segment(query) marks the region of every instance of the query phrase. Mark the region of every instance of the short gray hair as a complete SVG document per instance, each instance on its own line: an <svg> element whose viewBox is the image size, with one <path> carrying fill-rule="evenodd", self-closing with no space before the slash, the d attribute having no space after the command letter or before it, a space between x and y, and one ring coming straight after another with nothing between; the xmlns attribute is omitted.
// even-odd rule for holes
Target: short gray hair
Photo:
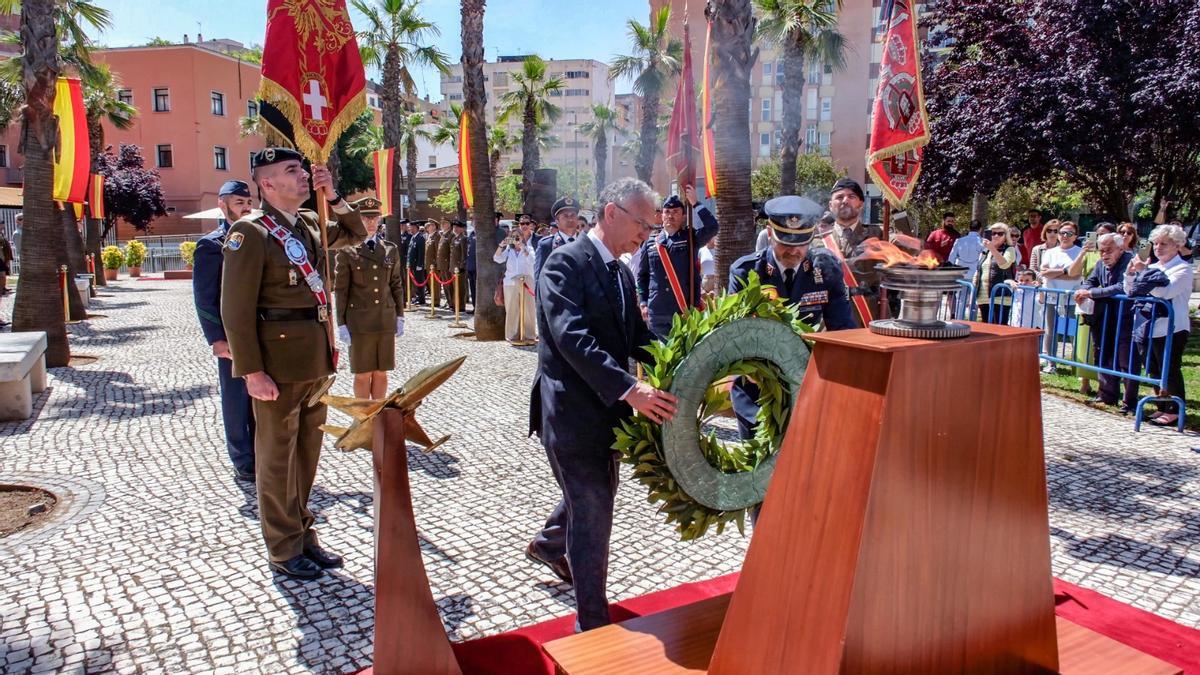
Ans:
<svg viewBox="0 0 1200 675"><path fill-rule="evenodd" d="M1181 247L1185 245L1187 239L1185 231L1179 225L1163 224L1153 229L1149 236L1151 243L1157 243L1160 239L1167 238L1173 240L1176 245Z"/></svg>
<svg viewBox="0 0 1200 675"><path fill-rule="evenodd" d="M639 196L648 200L652 204L657 203L657 193L646 183L636 178L626 177L609 183L601 192L598 201L598 219L603 222L605 207L611 202L623 207L627 206L632 197Z"/></svg>
<svg viewBox="0 0 1200 675"><path fill-rule="evenodd" d="M1101 245L1105 243L1110 243L1118 247L1123 246L1123 239L1121 235L1113 233L1107 233L1099 236L1097 240L1097 246Z"/></svg>

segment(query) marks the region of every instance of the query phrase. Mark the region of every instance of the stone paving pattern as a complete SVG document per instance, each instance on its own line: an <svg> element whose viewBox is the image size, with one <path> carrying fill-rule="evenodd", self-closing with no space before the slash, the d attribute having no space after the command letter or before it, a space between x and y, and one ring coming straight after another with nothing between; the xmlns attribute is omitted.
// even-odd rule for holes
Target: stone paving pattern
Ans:
<svg viewBox="0 0 1200 675"><path fill-rule="evenodd" d="M346 557L346 567L313 584L287 580L269 573L258 527L254 488L235 483L223 446L214 362L198 330L187 282L125 281L107 289L92 305L99 317L70 327L74 354L98 357L95 362L54 370L29 422L0 424L0 482L24 481L71 493L55 524L0 540L0 673L244 673L353 673L370 664L372 613L372 485L369 453L341 453L326 445L312 501L323 544ZM570 613L570 589L523 558L523 548L558 498L542 449L526 435L528 390L536 359L533 350L455 338L447 317L413 312L401 341L393 387L424 366L468 354L466 365L422 406L418 416L432 437L453 432L452 440L432 455L410 450L412 489L428 574L449 636L456 641L491 634ZM1194 438L1155 428L1135 435L1131 422L1047 396L1044 405L1055 575L1189 626L1200 627L1200 459ZM609 588L614 601L736 571L749 541L734 533L682 544L646 502L644 489L626 480L618 496ZM349 395L349 372L340 373L335 392ZM4 300L0 315L11 313L11 299Z"/></svg>

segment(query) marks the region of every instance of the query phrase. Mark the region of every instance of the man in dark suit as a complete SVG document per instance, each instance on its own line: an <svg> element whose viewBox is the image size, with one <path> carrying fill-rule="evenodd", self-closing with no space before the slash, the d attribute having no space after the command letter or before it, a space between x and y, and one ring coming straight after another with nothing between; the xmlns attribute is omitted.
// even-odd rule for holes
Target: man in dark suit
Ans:
<svg viewBox="0 0 1200 675"><path fill-rule="evenodd" d="M410 281L411 287L411 295L409 302L415 305L425 305L426 289L423 285L427 275L424 264L425 249L426 247L425 236L420 230L420 225L416 220L406 224L410 238L406 251L408 272L412 277Z"/></svg>
<svg viewBox="0 0 1200 675"><path fill-rule="evenodd" d="M224 183L218 193L218 207L224 216L215 229L197 242L193 263L193 295L201 329L217 360L223 421L228 452L238 480L255 481L255 462L254 447L255 425L252 409L252 402L243 379L232 376L232 358L220 311L221 284L225 238L230 225L251 212L253 200L247 183L235 180Z"/></svg>
<svg viewBox="0 0 1200 675"><path fill-rule="evenodd" d="M1124 293L1124 277L1128 266L1133 258L1133 253L1124 249L1120 235L1106 234L1098 237L1098 248L1101 260L1083 281L1082 288L1075 291L1074 298L1077 303L1089 298L1095 302L1091 318L1092 349L1095 363L1104 368L1121 372L1133 372L1139 365L1132 361L1131 341L1134 321L1132 303L1118 301L1113 297ZM1116 405L1121 377L1099 373L1099 394L1093 401ZM1124 413L1132 412L1138 400L1138 382L1126 378L1123 397L1118 410Z"/></svg>
<svg viewBox="0 0 1200 675"><path fill-rule="evenodd" d="M653 338L639 312L631 272L617 257L635 251L650 233L655 198L649 185L629 177L610 184L600 195L599 222L590 233L554 250L548 257L537 282L539 343L539 360L531 394L530 433L538 433L564 497L525 554L574 584L577 611L576 630L586 630L610 623L606 593L607 562L618 474L613 427L635 410L659 424L675 415L676 397L638 381L629 371L629 359L639 356Z"/></svg>

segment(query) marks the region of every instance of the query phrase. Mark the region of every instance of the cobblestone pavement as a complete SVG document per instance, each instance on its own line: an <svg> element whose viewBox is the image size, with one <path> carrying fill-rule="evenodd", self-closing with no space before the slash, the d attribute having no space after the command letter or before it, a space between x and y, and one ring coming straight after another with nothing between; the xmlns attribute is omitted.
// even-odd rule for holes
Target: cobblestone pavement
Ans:
<svg viewBox="0 0 1200 675"><path fill-rule="evenodd" d="M369 454L329 451L323 456L312 501L324 545L346 556L346 567L313 584L273 577L265 563L253 489L235 483L223 448L214 364L198 331L187 282L121 281L95 302L95 319L71 327L74 352L97 360L51 371L50 387L36 399L33 420L0 425L0 483L18 481L46 486L65 498L56 523L0 541L0 672L223 672L353 672L369 664L372 616L371 468ZM412 489L428 574L448 633L455 641L496 633L570 612L570 589L523 559L522 549L556 501L556 490L540 446L525 437L528 386L535 363L533 351L454 338L446 317L431 319L411 314L392 385L427 365L468 353L464 368L422 406L419 417L432 436L453 432L453 440L431 455L410 451ZM1130 422L1050 397L1044 400L1055 575L1188 625L1200 628L1200 457L1190 449L1198 440L1157 429L1134 435ZM621 599L738 570L748 540L732 533L683 544L655 515L640 487L625 481L618 498L609 585L612 598ZM334 391L349 394L349 373L342 374Z"/></svg>

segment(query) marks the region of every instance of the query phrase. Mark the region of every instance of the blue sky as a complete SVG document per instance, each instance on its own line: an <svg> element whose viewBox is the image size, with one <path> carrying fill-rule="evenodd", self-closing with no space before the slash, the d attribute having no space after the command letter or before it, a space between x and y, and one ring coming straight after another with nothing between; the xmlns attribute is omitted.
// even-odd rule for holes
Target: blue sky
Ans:
<svg viewBox="0 0 1200 675"><path fill-rule="evenodd" d="M487 6L484 34L486 60L494 61L498 54L536 53L546 58L591 58L607 62L613 55L627 51L626 20L633 18L644 24L648 19L648 0L608 0L604 2L573 0L490 0ZM100 4L112 13L112 27L97 39L106 46L127 46L143 44L156 36L179 42L186 33L193 41L199 31L208 39L229 38L248 44L262 42L265 30L265 0L229 0L211 3L188 0L104 0ZM461 59L459 0L423 0L423 14L440 27L442 34L435 42L455 63ZM436 73L426 72L417 78L418 87L437 101L440 97ZM618 84L618 92L629 91L629 83Z"/></svg>

